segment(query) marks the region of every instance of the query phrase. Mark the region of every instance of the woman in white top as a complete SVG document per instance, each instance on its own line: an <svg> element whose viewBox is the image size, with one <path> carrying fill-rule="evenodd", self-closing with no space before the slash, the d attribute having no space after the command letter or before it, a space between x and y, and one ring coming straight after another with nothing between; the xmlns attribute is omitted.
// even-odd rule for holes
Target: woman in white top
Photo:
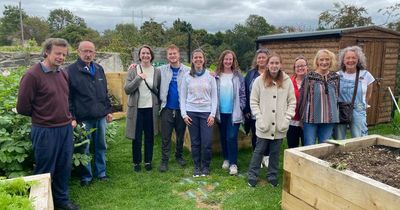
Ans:
<svg viewBox="0 0 400 210"><path fill-rule="evenodd" d="M335 135L336 139L345 139L347 127L349 127L351 132L352 137L368 136L368 131L366 119L366 111L368 107L368 103L371 97L374 78L366 69L366 58L360 47L356 46L352 46L342 49L339 53L339 61L341 69L337 72L340 76L339 102L349 102L351 103L354 91L357 70L359 73L359 78L357 91L354 105L352 121L348 124L337 124L335 127Z"/></svg>
<svg viewBox="0 0 400 210"><path fill-rule="evenodd" d="M215 78L211 76L205 65L205 55L203 51L199 49L193 51L192 56L192 63L190 72L184 76L181 86L180 95L180 103L181 115L188 127L191 141L191 149L194 166L194 170L193 177L208 176L210 172L210 165L212 153L212 126L213 126L217 108L217 91Z"/></svg>
<svg viewBox="0 0 400 210"><path fill-rule="evenodd" d="M158 95L161 79L161 75L159 69L153 67L152 62L154 58L154 54L150 47L145 45L140 48L138 53L140 64L129 70L124 87L125 91L128 96L128 106L126 124L126 136L131 139L132 139L133 169L137 172L141 170L142 155L142 133L144 133L144 166L147 171L152 169L152 161L154 141L154 136L157 132L157 118L160 105L159 102Z"/></svg>

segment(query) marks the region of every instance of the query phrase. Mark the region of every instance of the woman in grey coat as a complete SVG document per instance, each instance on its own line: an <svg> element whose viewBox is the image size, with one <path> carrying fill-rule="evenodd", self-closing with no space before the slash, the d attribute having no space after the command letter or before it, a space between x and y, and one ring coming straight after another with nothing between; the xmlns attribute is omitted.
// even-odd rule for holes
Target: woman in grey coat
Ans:
<svg viewBox="0 0 400 210"><path fill-rule="evenodd" d="M154 54L150 47L145 45L140 48L138 53L140 64L129 70L124 87L125 92L128 96L128 106L126 122L126 134L127 138L132 139L132 150L134 170L137 172L141 170L142 155L141 151L142 145L142 133L144 133L144 166L147 171L152 169L152 161L154 141L154 135L158 132L157 123L158 112L160 107L159 100L159 91L161 76L159 69L153 67L152 62L154 58Z"/></svg>

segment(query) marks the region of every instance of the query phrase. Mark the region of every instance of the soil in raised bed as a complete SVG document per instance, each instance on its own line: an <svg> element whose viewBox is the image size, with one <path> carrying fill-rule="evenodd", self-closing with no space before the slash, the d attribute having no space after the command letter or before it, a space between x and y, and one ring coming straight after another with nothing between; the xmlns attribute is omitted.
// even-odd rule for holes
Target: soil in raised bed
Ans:
<svg viewBox="0 0 400 210"><path fill-rule="evenodd" d="M342 170L347 169L363 175L386 184L396 188L400 190L400 148L396 148L379 145L372 146L353 151L336 153L320 159L330 162L332 167Z"/></svg>

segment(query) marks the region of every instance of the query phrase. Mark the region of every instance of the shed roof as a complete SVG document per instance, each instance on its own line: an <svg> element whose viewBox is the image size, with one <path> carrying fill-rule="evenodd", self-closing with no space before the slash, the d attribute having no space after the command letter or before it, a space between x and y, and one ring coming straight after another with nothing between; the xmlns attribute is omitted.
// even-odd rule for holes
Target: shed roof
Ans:
<svg viewBox="0 0 400 210"><path fill-rule="evenodd" d="M366 31L371 30L376 30L395 35L400 37L400 33L389 29L377 26L364 26L360 27L345 28L337 29L332 29L319 31L305 32L284 33L278 34L259 36L256 40L257 43L264 42L264 41L283 40L309 39L322 38L330 38L341 37L342 35L350 33Z"/></svg>

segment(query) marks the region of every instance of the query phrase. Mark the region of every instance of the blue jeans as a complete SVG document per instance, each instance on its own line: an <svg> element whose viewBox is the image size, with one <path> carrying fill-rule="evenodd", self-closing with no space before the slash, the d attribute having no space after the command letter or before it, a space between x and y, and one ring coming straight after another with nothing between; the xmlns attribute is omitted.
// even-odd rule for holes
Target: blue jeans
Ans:
<svg viewBox="0 0 400 210"><path fill-rule="evenodd" d="M97 129L87 137L93 146L92 146L94 153L93 159L94 165L94 177L102 177L106 176L106 150L107 148L105 139L106 125L106 117L105 117L94 120L89 120L81 122L85 125L85 130L88 131L93 128ZM81 176L81 180L86 181L91 181L93 176L92 171L91 164L90 162L85 166L83 167ZM84 148L84 154L90 155L90 145L85 143Z"/></svg>
<svg viewBox="0 0 400 210"><path fill-rule="evenodd" d="M335 125L334 134L335 139L341 140L346 139L346 135L347 127L349 127L351 132L351 136L354 138L355 137L360 137L368 135L368 129L366 119L366 112L364 108L364 110L355 108L353 111L353 116L352 121L348 124L337 124Z"/></svg>
<svg viewBox="0 0 400 210"><path fill-rule="evenodd" d="M318 137L318 143L324 143L327 139L331 138L333 129L335 124L333 123L307 123L303 122L304 146L308 146L306 145L312 145L316 143L316 137Z"/></svg>
<svg viewBox="0 0 400 210"><path fill-rule="evenodd" d="M238 132L240 124L237 123L233 124L232 121L232 114L226 114L220 113L221 122L219 123L220 133L221 148L224 160L229 160L230 165L237 165L238 147Z"/></svg>
<svg viewBox="0 0 400 210"><path fill-rule="evenodd" d="M43 127L32 125L31 136L33 150L36 166L35 164L34 174L51 173L51 185L53 198L55 205L66 205L69 201L69 190L68 186L70 179L72 165L73 143L73 132L71 124L69 124L64 126L51 128Z"/></svg>

